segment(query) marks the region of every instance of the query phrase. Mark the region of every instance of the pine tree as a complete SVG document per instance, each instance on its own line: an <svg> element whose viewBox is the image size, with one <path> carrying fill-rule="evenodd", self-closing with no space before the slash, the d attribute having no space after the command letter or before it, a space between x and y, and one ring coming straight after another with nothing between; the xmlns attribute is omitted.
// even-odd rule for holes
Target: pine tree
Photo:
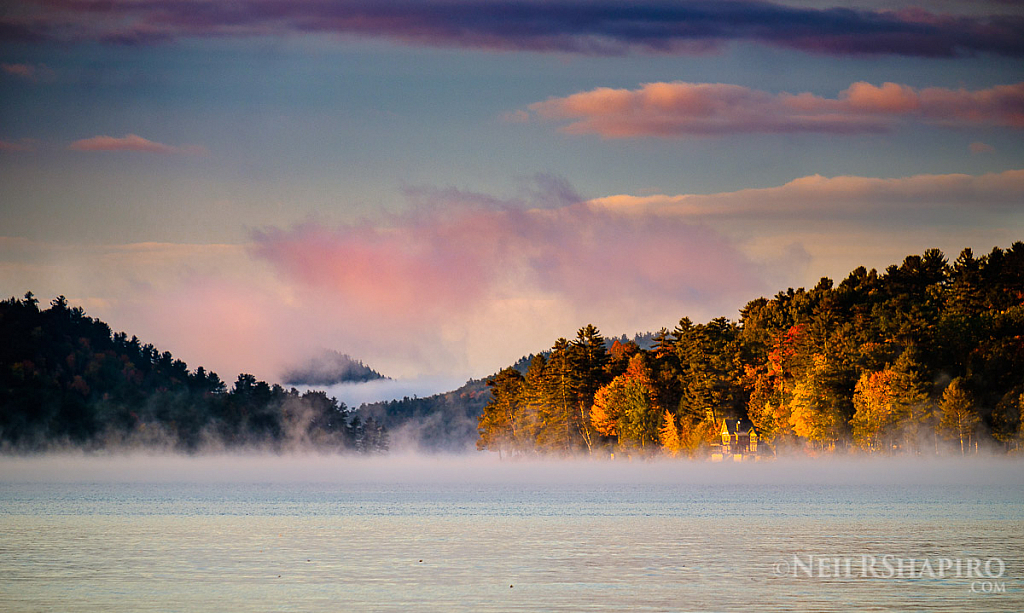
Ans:
<svg viewBox="0 0 1024 613"><path fill-rule="evenodd" d="M590 409L594 402L595 393L605 382L608 357L605 340L595 326L589 324L579 330L570 352L571 360L574 376L578 382L576 387L575 412L573 422L579 432L580 437L586 446L588 453L593 453L595 433L591 424Z"/></svg>
<svg viewBox="0 0 1024 613"><path fill-rule="evenodd" d="M545 370L544 402L542 411L542 425L538 434L538 445L545 451L569 455L577 451L583 444L578 423L578 412L579 380L574 368L570 342L564 338L559 338L552 348Z"/></svg>
<svg viewBox="0 0 1024 613"><path fill-rule="evenodd" d="M504 452L511 455L517 446L517 427L521 419L520 413L522 406L524 379L522 375L513 368L506 368L486 383L491 389L491 400L485 407L479 419L477 449L497 451L500 457Z"/></svg>

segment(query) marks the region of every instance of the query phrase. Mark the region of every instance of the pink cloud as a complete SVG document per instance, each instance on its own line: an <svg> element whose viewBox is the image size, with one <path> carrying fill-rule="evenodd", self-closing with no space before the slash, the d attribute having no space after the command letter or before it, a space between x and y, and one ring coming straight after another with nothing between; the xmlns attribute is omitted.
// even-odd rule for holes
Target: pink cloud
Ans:
<svg viewBox="0 0 1024 613"><path fill-rule="evenodd" d="M825 98L811 93L775 94L735 85L676 82L647 83L635 90L601 88L535 103L528 107L532 115L543 120L563 122L562 131L573 134L595 134L607 138L708 136L751 133L816 133L849 134L888 131L904 123L921 123L953 127L982 126L1024 128L1024 82L975 91L932 88L917 89L892 82L877 86L863 82L854 83L835 98Z"/></svg>
<svg viewBox="0 0 1024 613"><path fill-rule="evenodd" d="M301 334L300 317L310 315L287 306L271 291L245 276L229 277L194 274L170 288L136 287L111 307L97 309L97 313L107 313L105 320L117 328L124 328L187 362L192 369L200 365L217 373L230 384L241 371L274 381L286 361L303 357L298 347L312 340L310 333Z"/></svg>
<svg viewBox="0 0 1024 613"><path fill-rule="evenodd" d="M362 225L330 229L315 224L256 233L254 254L272 263L287 278L307 288L323 289L346 303L347 308L364 317L386 316L422 322L474 311L481 302L515 295L520 291L556 296L583 310L594 309L614 293L624 296L644 296L656 303L690 299L699 294L718 295L738 283L755 283L755 275L727 243L710 231L685 221L670 222L617 215L579 205L560 209L517 211L472 210L441 218L421 219L384 228Z"/></svg>
<svg viewBox="0 0 1024 613"><path fill-rule="evenodd" d="M445 373L484 375L591 322L610 335L671 326L684 314L700 321L719 315L734 316L745 301L790 285L813 283L824 273L839 279L858 265L884 266L910 250L938 246L953 254L967 244L989 249L989 241L1006 241L990 224L1003 224L1024 193L1024 170L982 175L925 175L897 178L807 176L776 187L701 195L616 196L584 201L562 182L546 177L514 200L448 189L414 191L412 211L357 223L266 228L252 234L248 264L224 275L196 274L152 289L135 287L117 308L116 325L137 330L191 363L208 364L230 377L242 369L273 379L284 365L323 347L346 352L398 377ZM147 282L167 276L151 265L138 278ZM125 252L125 266L140 259ZM192 257L163 249L170 258ZM227 257L218 251L209 255L216 262Z"/></svg>
<svg viewBox="0 0 1024 613"><path fill-rule="evenodd" d="M10 141L0 140L0 151L15 152L27 152L35 150L35 141L31 139L22 139L18 141Z"/></svg>
<svg viewBox="0 0 1024 613"><path fill-rule="evenodd" d="M644 217L597 209L581 202L543 208L525 208L484 196L473 202L470 194L457 193L453 207L434 207L411 214L395 216L376 224L352 224L333 227L310 223L288 229L272 228L254 233L252 252L257 259L269 262L304 304L330 305L334 320L346 321L379 344L389 337L399 351L410 335L454 335L505 334L501 321L516 321L521 338L535 337L521 326L545 328L554 320L568 319L571 323L557 334L569 334L588 321L617 332L667 325L686 312L711 315L732 310L762 283L758 268L740 254L732 244L711 229L688 220ZM442 338L438 344L451 345L451 338ZM423 349L423 340L407 341ZM444 199L444 191L432 195Z"/></svg>
<svg viewBox="0 0 1024 613"><path fill-rule="evenodd" d="M864 82L858 82L853 84L839 96L853 109L860 111L887 114L900 114L914 112L921 108L921 102L916 91L909 86L887 82L880 87Z"/></svg>
<svg viewBox="0 0 1024 613"><path fill-rule="evenodd" d="M205 149L198 146L189 146L177 147L155 142L133 134L129 134L120 138L103 135L79 140L68 145L67 149L84 152L105 151L129 151L165 154L189 154L193 155L205 153Z"/></svg>
<svg viewBox="0 0 1024 613"><path fill-rule="evenodd" d="M46 273L8 275L12 296L31 290L44 297L64 294L118 330L127 330L196 367L201 364L230 379L243 370L273 381L281 369L325 347L351 354L396 377L444 374L483 376L592 322L611 334L670 326L684 313L702 319L734 311L761 282L757 268L712 230L685 220L641 219L611 211L591 210L564 181L541 176L511 200L445 188L410 192L411 211L361 223L304 225L258 231L248 246L143 244L92 246L51 244L34 246L32 258L16 254L27 248L19 243L0 243L0 265L26 261L48 267Z"/></svg>
<svg viewBox="0 0 1024 613"><path fill-rule="evenodd" d="M986 143L980 142L974 142L969 145L969 149L972 154L978 154L991 153L997 151L994 147Z"/></svg>
<svg viewBox="0 0 1024 613"><path fill-rule="evenodd" d="M135 334L195 366L202 364L229 380L243 370L273 381L284 367L325 347L351 354L396 377L442 374L483 376L592 322L610 335L671 326L683 315L702 321L721 315L734 317L746 300L790 286L814 284L823 274L839 280L858 265L883 267L909 253L940 246L951 257L968 244L979 252L1013 240L1024 189L1024 169L976 176L956 174L894 178L805 176L775 187L709 194L616 196L584 201L563 181L543 176L513 200L449 189L412 191L412 212L385 216L373 222L269 228L253 234L250 245L137 244L112 246L40 244L17 238L0 239L0 275L10 296L31 290L46 298L62 293L114 327Z"/></svg>

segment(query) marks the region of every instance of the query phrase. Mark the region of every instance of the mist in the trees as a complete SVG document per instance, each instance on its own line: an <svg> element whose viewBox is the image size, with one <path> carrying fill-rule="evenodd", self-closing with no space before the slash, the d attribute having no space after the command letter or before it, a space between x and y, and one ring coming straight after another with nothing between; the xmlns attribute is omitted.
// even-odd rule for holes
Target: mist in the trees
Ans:
<svg viewBox="0 0 1024 613"><path fill-rule="evenodd" d="M938 249L909 257L881 273L858 268L837 285L825 277L812 289L789 290L747 303L736 322L721 317L699 325L684 316L673 330L663 329L653 336L650 349L617 340L609 346L594 326L582 327L573 341L560 339L524 373L509 367L488 381L493 395L480 418L478 447L503 455L680 456L717 459L765 459L793 453L935 455L955 450L960 456L985 450L1007 452L1021 449L1024 401L1024 243L977 258L968 248L951 264ZM746 438L740 450L735 440L741 431Z"/></svg>

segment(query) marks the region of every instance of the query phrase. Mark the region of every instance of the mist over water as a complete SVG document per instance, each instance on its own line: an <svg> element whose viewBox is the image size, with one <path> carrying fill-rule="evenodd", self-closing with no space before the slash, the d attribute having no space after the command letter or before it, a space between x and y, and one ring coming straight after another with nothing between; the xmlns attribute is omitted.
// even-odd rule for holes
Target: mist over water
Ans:
<svg viewBox="0 0 1024 613"><path fill-rule="evenodd" d="M425 397L457 389L467 381L464 377L422 377L411 379L381 379L358 383L344 383L328 386L304 386L303 390L323 391L354 410L365 403L383 402L402 399L404 397Z"/></svg>
<svg viewBox="0 0 1024 613"><path fill-rule="evenodd" d="M774 461L742 463L670 460L502 459L491 453L444 455L395 454L371 457L301 453L285 454L249 453L194 455L129 453L97 454L70 453L0 458L0 482L146 482L333 483L529 485L557 486L562 484L725 485L1002 485L1024 488L1024 459L1009 457L940 458L784 458Z"/></svg>

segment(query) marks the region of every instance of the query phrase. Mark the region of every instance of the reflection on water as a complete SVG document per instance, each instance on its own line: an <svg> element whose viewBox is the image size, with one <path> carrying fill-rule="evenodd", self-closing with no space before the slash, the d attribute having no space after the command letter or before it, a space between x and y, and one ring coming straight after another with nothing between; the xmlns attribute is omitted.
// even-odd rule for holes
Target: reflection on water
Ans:
<svg viewBox="0 0 1024 613"><path fill-rule="evenodd" d="M0 483L0 611L508 611L851 610L1024 610L1024 489L1019 485L822 485L606 484L567 485L282 483ZM796 555L834 557L872 555L922 559L999 558L1007 568L988 590L1003 586L1006 592L982 593L976 577L927 577L796 576L779 568Z"/></svg>

